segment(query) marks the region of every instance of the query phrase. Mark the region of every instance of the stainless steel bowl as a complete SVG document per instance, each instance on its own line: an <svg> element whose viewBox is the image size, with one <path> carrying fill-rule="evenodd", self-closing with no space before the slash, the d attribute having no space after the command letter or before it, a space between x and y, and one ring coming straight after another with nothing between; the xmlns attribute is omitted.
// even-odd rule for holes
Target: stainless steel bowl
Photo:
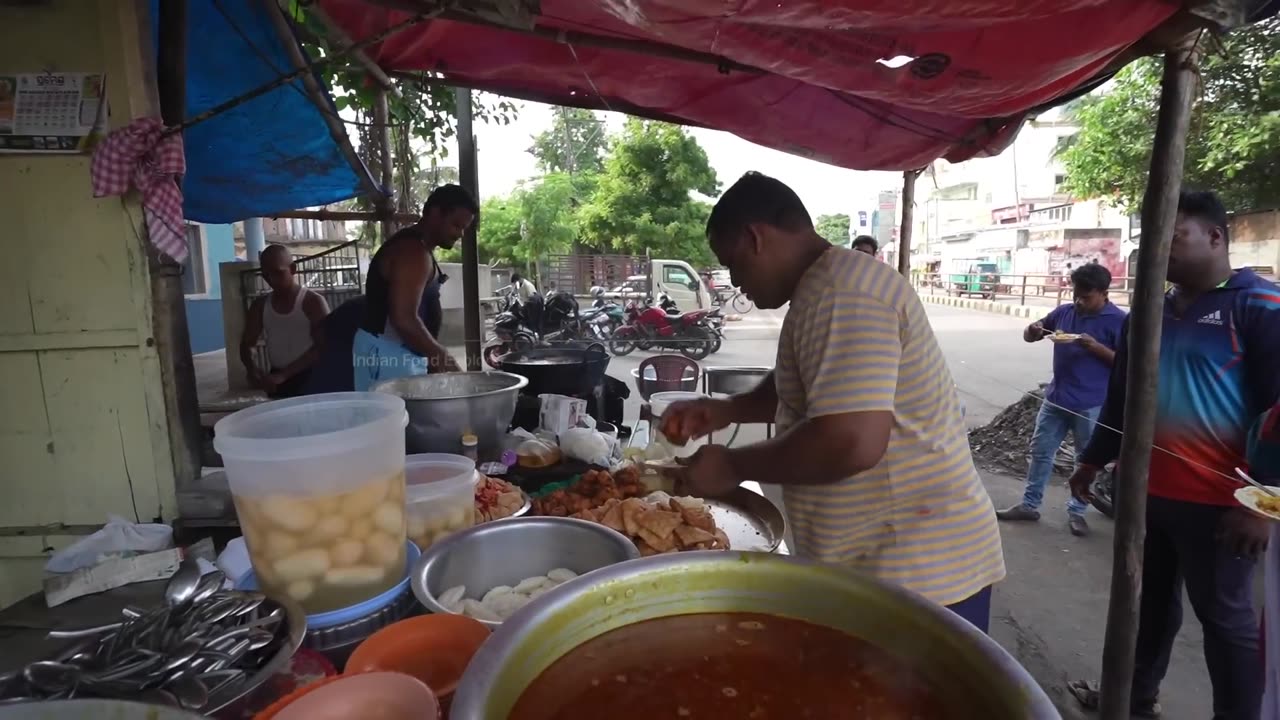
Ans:
<svg viewBox="0 0 1280 720"><path fill-rule="evenodd" d="M630 539L603 525L582 520L552 517L522 517L482 524L457 533L431 546L422 556L411 572L410 584L417 599L431 612L444 613L449 612L436 600L437 594L459 585L467 586L467 597L474 597L500 585L514 585L528 577L542 575L556 568L566 568L581 575L639 557L639 551ZM493 628L503 623L485 622Z"/></svg>
<svg viewBox="0 0 1280 720"><path fill-rule="evenodd" d="M521 609L499 627L471 661L452 700L451 720L499 720L507 718L523 691L552 663L586 641L620 627L660 617L707 612L752 612L793 618L835 628L890 650L930 679L948 705L965 711L957 717L991 720L1061 720L1050 699L1023 668L998 644L956 615L918 595L863 574L774 554L712 551L660 555L608 567L562 585Z"/></svg>
<svg viewBox="0 0 1280 720"><path fill-rule="evenodd" d="M437 452L456 453L461 449L461 436L469 431L477 436L479 454L492 455L501 451L501 441L508 429L515 411L519 391L528 384L528 379L514 374L497 371L476 372L431 374L383 381L372 387L374 391L395 395L404 399L409 420L406 430L406 452L411 453Z"/></svg>

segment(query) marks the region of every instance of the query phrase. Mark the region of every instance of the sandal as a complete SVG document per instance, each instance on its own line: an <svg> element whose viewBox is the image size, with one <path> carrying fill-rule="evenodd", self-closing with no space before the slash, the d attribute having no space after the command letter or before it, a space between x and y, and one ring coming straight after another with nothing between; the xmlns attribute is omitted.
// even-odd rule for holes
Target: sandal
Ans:
<svg viewBox="0 0 1280 720"><path fill-rule="evenodd" d="M1096 684L1086 681L1072 681L1067 684L1067 689L1086 711L1097 711L1100 706L1100 690ZM1161 714L1161 707L1155 699L1131 701L1131 714L1136 717L1145 718L1158 718Z"/></svg>

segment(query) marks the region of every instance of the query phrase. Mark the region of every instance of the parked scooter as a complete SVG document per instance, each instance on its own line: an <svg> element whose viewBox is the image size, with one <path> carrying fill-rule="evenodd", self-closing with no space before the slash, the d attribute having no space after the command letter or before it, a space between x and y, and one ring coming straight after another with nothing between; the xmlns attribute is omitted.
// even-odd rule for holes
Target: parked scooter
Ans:
<svg viewBox="0 0 1280 720"><path fill-rule="evenodd" d="M504 302L493 322L494 336L482 352L485 363L491 368L498 369L500 358L510 352L536 347L538 343L538 336L528 325L525 319L522 305L514 294L507 294Z"/></svg>
<svg viewBox="0 0 1280 720"><path fill-rule="evenodd" d="M607 342L611 337L614 330L625 322L625 313L622 306L604 297L605 292L602 287L597 286L590 289L594 299L591 307L580 312L579 317L585 333L595 340L603 342Z"/></svg>
<svg viewBox="0 0 1280 720"><path fill-rule="evenodd" d="M700 310L682 314L670 315L659 306L655 306L647 302L643 304L633 301L628 303L626 310L626 323L615 330L609 344L610 350L615 356L624 356L641 347L676 350L693 360L701 360L709 355L714 341L714 335L706 325L706 318L712 311Z"/></svg>

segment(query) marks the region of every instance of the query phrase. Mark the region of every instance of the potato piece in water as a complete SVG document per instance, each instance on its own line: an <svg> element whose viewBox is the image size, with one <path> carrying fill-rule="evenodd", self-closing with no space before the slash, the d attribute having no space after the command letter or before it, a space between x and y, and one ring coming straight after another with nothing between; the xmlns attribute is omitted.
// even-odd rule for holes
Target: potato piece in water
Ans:
<svg viewBox="0 0 1280 720"><path fill-rule="evenodd" d="M386 573L386 569L366 565L342 568L333 568L324 573L324 582L329 585L342 586L356 586L370 584L382 580Z"/></svg>
<svg viewBox="0 0 1280 720"><path fill-rule="evenodd" d="M352 520L349 536L355 539L363 539L369 536L373 529L373 525L371 520L367 518L356 518Z"/></svg>
<svg viewBox="0 0 1280 720"><path fill-rule="evenodd" d="M444 529L453 530L469 527L474 523L474 506L471 502L467 504L459 506L449 513L446 520Z"/></svg>
<svg viewBox="0 0 1280 720"><path fill-rule="evenodd" d="M313 548L300 551L276 560L271 566L276 576L281 582L290 583L300 580L307 580L321 576L329 569L330 563L329 553L325 549Z"/></svg>
<svg viewBox="0 0 1280 720"><path fill-rule="evenodd" d="M511 586L500 585L491 589L483 595L481 602L485 603L486 605L496 598L505 595L511 594L513 590Z"/></svg>
<svg viewBox="0 0 1280 720"><path fill-rule="evenodd" d="M364 544L358 540L348 538L337 541L330 550L331 563L335 567L346 567L354 565L359 561L364 552Z"/></svg>
<svg viewBox="0 0 1280 720"><path fill-rule="evenodd" d="M318 521L318 513L309 501L297 497L279 496L272 496L263 500L258 507L266 521L289 531L300 532L308 529Z"/></svg>
<svg viewBox="0 0 1280 720"><path fill-rule="evenodd" d="M488 602L481 602L485 607L500 618L504 620L526 605L529 601L528 597L515 593L509 593L499 596Z"/></svg>
<svg viewBox="0 0 1280 720"><path fill-rule="evenodd" d="M310 533L310 537L321 542L327 541L343 535L347 532L350 524L349 520L344 516L335 514L324 517L319 521Z"/></svg>
<svg viewBox="0 0 1280 720"><path fill-rule="evenodd" d="M403 505L389 501L378 505L373 514L374 525L388 534L394 535L404 532L405 525Z"/></svg>
<svg viewBox="0 0 1280 720"><path fill-rule="evenodd" d="M547 573L547 578L556 584L563 583L578 577L577 573L565 568L556 568Z"/></svg>
<svg viewBox="0 0 1280 720"><path fill-rule="evenodd" d="M365 542L365 556L369 562L382 568L386 568L395 562L400 553L404 541L383 533L373 533Z"/></svg>
<svg viewBox="0 0 1280 720"><path fill-rule="evenodd" d="M543 576L537 576L524 579L513 588L514 592L522 594L528 594L541 587L549 583L547 578Z"/></svg>
<svg viewBox="0 0 1280 720"><path fill-rule="evenodd" d="M469 598L462 601L463 614L478 620L493 622L501 622L502 619L492 612L484 605L479 601Z"/></svg>
<svg viewBox="0 0 1280 720"><path fill-rule="evenodd" d="M424 535L427 531L427 523L421 516L410 516L406 517L406 533L411 538L416 538Z"/></svg>
<svg viewBox="0 0 1280 720"><path fill-rule="evenodd" d="M298 580L288 584L286 588L286 594L296 601L301 602L309 598L315 591L315 584L309 580Z"/></svg>
<svg viewBox="0 0 1280 720"><path fill-rule="evenodd" d="M385 481L369 482L341 497L340 503L343 513L353 518L367 515L375 509L387 496L389 488L389 483Z"/></svg>
<svg viewBox="0 0 1280 720"><path fill-rule="evenodd" d="M466 588L463 584L448 589L441 593L438 599L441 604L447 607L459 604L465 596Z"/></svg>
<svg viewBox="0 0 1280 720"><path fill-rule="evenodd" d="M298 539L294 536L282 531L273 530L266 533L264 540L263 553L269 557L278 558L293 552L298 547L299 543Z"/></svg>

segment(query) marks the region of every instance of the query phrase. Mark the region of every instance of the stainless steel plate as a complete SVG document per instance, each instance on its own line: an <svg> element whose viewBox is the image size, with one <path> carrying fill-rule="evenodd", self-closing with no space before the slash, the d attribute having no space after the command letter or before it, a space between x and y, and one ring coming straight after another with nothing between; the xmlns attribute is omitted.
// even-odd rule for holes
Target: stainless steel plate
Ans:
<svg viewBox="0 0 1280 720"><path fill-rule="evenodd" d="M716 523L728 536L731 550L739 551L772 552L778 549L784 539L786 529L785 520L780 510L765 497L743 487L739 487L724 497L705 500Z"/></svg>

